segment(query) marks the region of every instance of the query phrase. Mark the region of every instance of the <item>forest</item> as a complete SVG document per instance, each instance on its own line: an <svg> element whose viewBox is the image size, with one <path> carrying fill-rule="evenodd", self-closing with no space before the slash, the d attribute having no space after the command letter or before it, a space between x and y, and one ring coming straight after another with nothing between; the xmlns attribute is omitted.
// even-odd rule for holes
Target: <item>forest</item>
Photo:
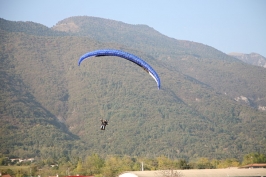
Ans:
<svg viewBox="0 0 266 177"><path fill-rule="evenodd" d="M240 167L244 165L256 163L266 163L266 155L257 153L245 154L241 161L239 161L236 159L226 159L220 160L216 159L200 158L192 162L189 162L184 159L180 159L176 160L170 159L164 156L160 156L152 159L143 157L117 156L109 156L105 158L102 157L98 154L94 154L87 156L83 159L79 158L71 159L64 158L59 161L55 161L52 158L48 159L39 159L32 162L22 162L20 163L16 161L12 163L7 158L1 157L0 160L0 171L4 174L9 174L13 176L19 177L36 176L49 176L53 175L64 176L79 175L101 177L103 176L110 177L116 176L120 174L125 171L141 171L142 169L146 171L155 170L161 170L178 169L182 170L187 169L213 169L233 167Z"/></svg>
<svg viewBox="0 0 266 177"><path fill-rule="evenodd" d="M191 163L201 159L209 163L209 168L219 167L218 162L214 167L212 159L217 159L221 163L228 159L238 165L243 164L242 160L248 153L266 154L266 111L266 72L265 68L249 65L210 46L198 43L170 38L145 25L131 25L116 21L91 17L71 17L58 22L52 29L33 22L14 22L0 19L0 83L0 152L6 157L34 158L48 166L52 163L64 164L71 163L71 172L75 170L86 167L86 158L95 153L105 165L112 161L123 161L124 158L134 165L129 168L138 169L141 158L154 160L160 157L166 157L180 169L180 158L190 164L189 168L201 168ZM89 51L109 48L121 50L137 55L151 65L157 72L161 80L161 89L158 90L155 82L144 70L132 63L116 57L96 57L85 61L78 67L78 60L80 56ZM109 120L109 124L104 132L100 130L100 118ZM59 165L61 175L65 174L65 167ZM158 169L157 165L145 168ZM79 28L71 29L73 23ZM101 167L110 169L110 165ZM88 170L83 172L89 174Z"/></svg>

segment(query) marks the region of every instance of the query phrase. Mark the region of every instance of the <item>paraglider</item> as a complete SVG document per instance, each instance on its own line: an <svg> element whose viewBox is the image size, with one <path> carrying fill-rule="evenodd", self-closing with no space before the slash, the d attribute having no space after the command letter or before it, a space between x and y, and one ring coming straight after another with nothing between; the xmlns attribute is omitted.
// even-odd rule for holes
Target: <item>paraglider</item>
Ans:
<svg viewBox="0 0 266 177"><path fill-rule="evenodd" d="M100 119L101 123L101 130L105 130L105 128L108 124L108 121L106 120Z"/></svg>
<svg viewBox="0 0 266 177"><path fill-rule="evenodd" d="M136 64L141 67L152 76L155 81L156 81L158 89L160 89L160 79L157 73L156 72L150 65L140 58L134 55L120 50L108 49L104 49L102 50L97 50L90 52L87 53L80 57L78 64L80 67L81 62L86 59L92 57L112 56L115 56L123 58L128 60Z"/></svg>

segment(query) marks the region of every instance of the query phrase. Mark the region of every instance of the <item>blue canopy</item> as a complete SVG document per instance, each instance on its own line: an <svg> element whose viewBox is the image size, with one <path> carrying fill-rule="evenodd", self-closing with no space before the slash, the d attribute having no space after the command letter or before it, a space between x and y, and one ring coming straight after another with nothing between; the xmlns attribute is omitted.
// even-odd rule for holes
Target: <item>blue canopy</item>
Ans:
<svg viewBox="0 0 266 177"><path fill-rule="evenodd" d="M97 50L89 52L80 57L79 62L78 60L78 65L80 65L83 60L88 58L91 57L111 56L115 56L123 58L128 60L140 66L141 67L151 75L156 82L157 84L158 89L160 89L160 79L157 73L156 72L150 65L140 58L134 55L120 50L108 49L105 49L101 50Z"/></svg>

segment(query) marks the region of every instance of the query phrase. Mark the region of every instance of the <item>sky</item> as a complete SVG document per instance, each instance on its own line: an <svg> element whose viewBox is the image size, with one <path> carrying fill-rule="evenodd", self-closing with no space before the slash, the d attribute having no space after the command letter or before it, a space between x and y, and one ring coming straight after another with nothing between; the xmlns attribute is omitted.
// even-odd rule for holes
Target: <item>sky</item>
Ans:
<svg viewBox="0 0 266 177"><path fill-rule="evenodd" d="M48 27L52 27L58 22L66 18L74 16L90 16L97 17L119 21L129 24L145 24L165 35L180 40L185 40L197 42L213 47L225 53L235 52L248 54L254 52L262 55L266 58L266 0L136 0L132 1L128 0L0 0L0 18L12 21L30 21L42 24Z"/></svg>

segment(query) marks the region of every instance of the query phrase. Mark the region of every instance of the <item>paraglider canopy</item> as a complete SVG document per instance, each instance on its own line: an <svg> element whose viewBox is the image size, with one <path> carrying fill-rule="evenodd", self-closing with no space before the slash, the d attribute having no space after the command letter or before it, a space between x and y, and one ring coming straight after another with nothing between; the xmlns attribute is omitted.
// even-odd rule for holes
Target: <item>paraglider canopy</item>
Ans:
<svg viewBox="0 0 266 177"><path fill-rule="evenodd" d="M79 62L78 60L78 65L80 65L83 60L92 57L110 56L115 56L123 58L128 60L136 64L141 67L151 75L156 82L157 84L158 89L160 89L160 79L157 73L156 72L150 65L140 58L134 55L120 50L110 49L104 49L102 50L97 50L89 52L80 57Z"/></svg>

